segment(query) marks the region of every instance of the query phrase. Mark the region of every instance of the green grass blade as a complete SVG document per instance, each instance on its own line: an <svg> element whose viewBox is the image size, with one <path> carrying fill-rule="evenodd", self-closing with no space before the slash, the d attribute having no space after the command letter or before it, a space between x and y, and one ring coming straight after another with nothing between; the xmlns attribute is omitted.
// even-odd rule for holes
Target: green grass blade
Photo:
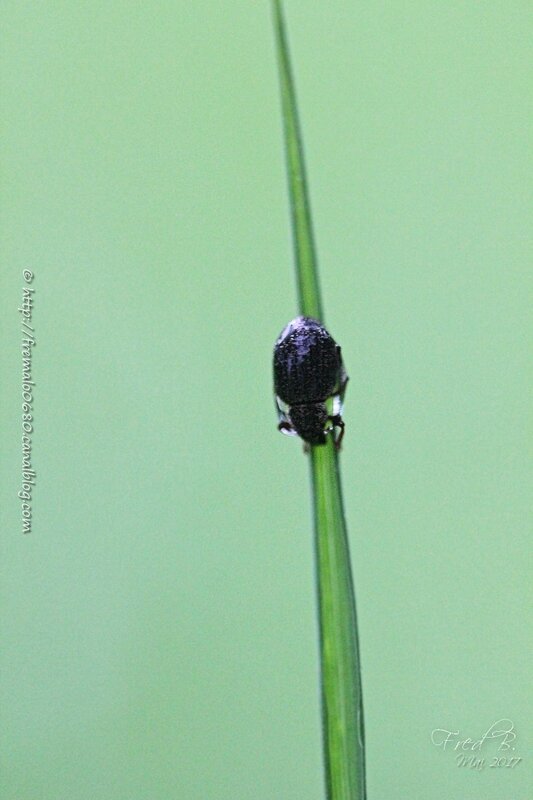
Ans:
<svg viewBox="0 0 533 800"><path fill-rule="evenodd" d="M291 71L288 46L280 4L275 0L274 5L274 20L277 43L283 116L285 133L286 157L290 194L293 238L297 268L297 283L300 313L319 320L323 319L316 261L316 254L312 228L310 208L306 180L304 159L293 79Z"/></svg>
<svg viewBox="0 0 533 800"><path fill-rule="evenodd" d="M363 800L366 796L363 711L359 652L354 593L337 453L332 438L328 437L327 445L311 447L311 468L315 537L320 637L324 757L328 800ZM287 42L280 1L273 0L274 18L278 55L292 219L300 313L323 320L323 316L299 122Z"/></svg>
<svg viewBox="0 0 533 800"><path fill-rule="evenodd" d="M311 466L315 528L315 538L319 608L324 749L327 795L330 800L363 800L366 796L365 783L364 732L359 652L354 593L337 453L330 437L327 445L311 447Z"/></svg>

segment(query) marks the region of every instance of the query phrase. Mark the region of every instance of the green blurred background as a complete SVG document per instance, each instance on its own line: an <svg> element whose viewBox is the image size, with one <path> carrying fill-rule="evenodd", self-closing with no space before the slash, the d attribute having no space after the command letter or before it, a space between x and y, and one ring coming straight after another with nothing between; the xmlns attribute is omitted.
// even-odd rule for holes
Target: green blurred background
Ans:
<svg viewBox="0 0 533 800"><path fill-rule="evenodd" d="M277 433L271 392L270 355L275 336L296 311L274 46L268 2L8 2L2 3L2 515L1 800L319 800L323 797L313 556L307 466L298 443ZM531 738L526 710L527 628L526 294L527 276L527 71L531 16L528 2L316 3L294 0L285 4L305 139L327 323L343 348L350 376L342 466L358 603L366 717L369 800L407 797L428 800L526 800L531 779ZM23 537L20 519L20 306L23 267L35 272L35 401L33 533ZM475 740L501 717L514 721L519 764L515 769L488 768L497 745L486 743L483 771L457 768L454 754L431 745L431 730L443 727Z"/></svg>

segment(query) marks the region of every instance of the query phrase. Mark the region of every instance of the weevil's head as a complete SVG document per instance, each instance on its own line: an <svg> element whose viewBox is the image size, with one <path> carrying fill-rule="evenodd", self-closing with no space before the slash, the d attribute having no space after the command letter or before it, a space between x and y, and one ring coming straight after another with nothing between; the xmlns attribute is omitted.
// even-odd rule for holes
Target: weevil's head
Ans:
<svg viewBox="0 0 533 800"><path fill-rule="evenodd" d="M290 409L290 419L298 435L306 442L312 445L318 445L325 444L326 440L326 435L325 426L328 419L328 413L324 402L307 404L293 405Z"/></svg>

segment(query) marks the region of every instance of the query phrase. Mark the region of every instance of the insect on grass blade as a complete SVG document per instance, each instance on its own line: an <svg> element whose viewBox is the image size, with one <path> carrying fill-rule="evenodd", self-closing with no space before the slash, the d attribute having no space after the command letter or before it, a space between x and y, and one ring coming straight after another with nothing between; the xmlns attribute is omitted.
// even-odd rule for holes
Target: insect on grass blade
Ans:
<svg viewBox="0 0 533 800"><path fill-rule="evenodd" d="M324 760L327 800L366 800L364 727L360 661L354 591L340 477L339 456L332 437L328 436L325 444L310 445L311 479L314 521L319 621ZM287 39L280 0L272 0L279 67L286 156L300 314L323 321L323 315L300 128Z"/></svg>

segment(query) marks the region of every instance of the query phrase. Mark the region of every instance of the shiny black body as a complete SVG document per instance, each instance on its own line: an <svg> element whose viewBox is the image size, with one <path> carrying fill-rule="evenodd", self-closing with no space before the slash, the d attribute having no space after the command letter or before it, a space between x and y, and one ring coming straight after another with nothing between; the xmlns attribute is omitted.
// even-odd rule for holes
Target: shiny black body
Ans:
<svg viewBox="0 0 533 800"><path fill-rule="evenodd" d="M274 371L274 387L279 420L279 429L286 433L299 436L310 445L325 444L327 433L339 427L340 433L336 441L338 447L342 438L344 426L341 415L343 397L348 377L344 369L340 347L322 324L313 318L300 316L296 318L285 327L275 344L273 365ZM337 397L337 407L332 415L327 412L326 400L331 397ZM328 421L333 424L326 428Z"/></svg>

